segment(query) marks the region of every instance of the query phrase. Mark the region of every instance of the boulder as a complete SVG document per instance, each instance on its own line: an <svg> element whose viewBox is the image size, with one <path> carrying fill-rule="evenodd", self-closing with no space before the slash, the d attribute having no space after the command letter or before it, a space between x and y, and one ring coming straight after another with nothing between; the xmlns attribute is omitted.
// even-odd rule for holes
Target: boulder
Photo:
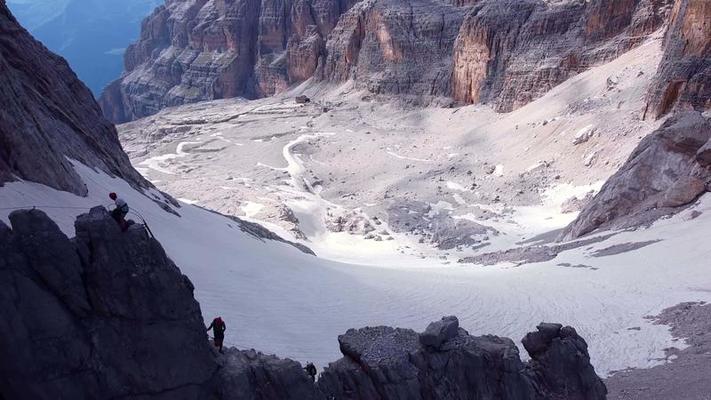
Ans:
<svg viewBox="0 0 711 400"><path fill-rule="evenodd" d="M300 95L295 98L295 102L298 104L304 104L312 102L310 101L312 100L308 97L304 95Z"/></svg>
<svg viewBox="0 0 711 400"><path fill-rule="evenodd" d="M427 327L424 332L420 333L419 338L420 342L423 346L427 346L438 349L445 342L457 336L459 329L459 322L456 316L447 316L438 321L432 322Z"/></svg>

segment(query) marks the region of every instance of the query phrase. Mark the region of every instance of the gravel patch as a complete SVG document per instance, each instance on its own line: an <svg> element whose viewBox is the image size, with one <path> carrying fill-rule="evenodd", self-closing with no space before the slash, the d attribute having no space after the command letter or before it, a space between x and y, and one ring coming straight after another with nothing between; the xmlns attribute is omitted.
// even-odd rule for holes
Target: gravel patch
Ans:
<svg viewBox="0 0 711 400"><path fill-rule="evenodd" d="M667 309L658 316L653 318L656 324L669 325L673 336L680 340L684 340L689 347L683 350L675 348L667 349L667 358L671 362L649 369L634 369L617 372L606 380L609 400L711 400L711 304L701 303L683 303Z"/></svg>

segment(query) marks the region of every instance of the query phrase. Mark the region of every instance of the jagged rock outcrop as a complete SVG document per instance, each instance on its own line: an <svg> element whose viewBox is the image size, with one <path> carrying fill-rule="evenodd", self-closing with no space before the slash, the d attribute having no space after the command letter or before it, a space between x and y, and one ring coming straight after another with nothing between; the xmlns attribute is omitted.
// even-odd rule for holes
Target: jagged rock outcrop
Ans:
<svg viewBox="0 0 711 400"><path fill-rule="evenodd" d="M661 117L677 106L683 109L711 110L711 50L711 2L704 0L676 0L671 15L670 21L664 39L664 55L649 94L648 113L656 117Z"/></svg>
<svg viewBox="0 0 711 400"><path fill-rule="evenodd" d="M233 348L225 350L225 354L220 361L222 368L219 373L219 383L215 392L218 398L225 400L327 400L316 387L306 374L301 364L295 361L287 359L281 359L272 355L266 355L253 350L239 350Z"/></svg>
<svg viewBox="0 0 711 400"><path fill-rule="evenodd" d="M131 166L128 158L121 148L115 128L102 117L101 111L90 92L72 71L64 59L53 54L21 27L2 0L0 4L0 183L21 179L42 183L51 187L85 196L87 189L67 158L73 159L124 179L137 187L145 187L149 185Z"/></svg>
<svg viewBox="0 0 711 400"><path fill-rule="evenodd" d="M125 59L126 72L122 78L110 85L99 99L106 116L116 122L124 122L156 113L162 108L205 100L235 97L253 98L267 96L312 76L322 55L324 42L341 14L352 4L353 0L239 0L233 1L207 0L169 0L144 21L140 40L127 49Z"/></svg>
<svg viewBox="0 0 711 400"><path fill-rule="evenodd" d="M620 170L611 177L588 205L584 207L577 219L563 231L561 239L573 239L599 229L622 228L647 224L664 215L672 213L682 207L691 203L708 190L711 183L711 158L709 152L711 148L711 120L698 112L690 111L676 114L668 119L658 130L643 139Z"/></svg>
<svg viewBox="0 0 711 400"><path fill-rule="evenodd" d="M379 327L350 330L338 338L344 358L326 367L317 384L327 398L355 400L400 399L557 399L580 400L605 399L607 389L590 364L585 341L577 335L574 329L556 324L541 324L536 333L529 333L523 341L532 358L529 363L522 363L516 345L509 339L492 336L473 337L461 328L451 331L432 328L422 334L406 329ZM433 330L441 331L443 342L437 347L422 344L422 339L432 334ZM452 317L447 317L436 326L455 328Z"/></svg>
<svg viewBox="0 0 711 400"><path fill-rule="evenodd" d="M309 78L330 82L353 81L357 87L375 93L398 95L413 103L427 103L441 97L451 97L463 103L490 102L500 111L508 111L530 102L573 75L619 55L639 43L662 25L672 0L567 0L554 2L542 0L489 0L467 1L423 0L268 0L258 6L255 0L242 0L230 2L187 0L170 0L144 22L142 38L126 53L126 74L107 89L100 100L106 115L114 121L123 122L152 114L165 107L198 101L238 96L251 98L270 95Z"/></svg>
<svg viewBox="0 0 711 400"><path fill-rule="evenodd" d="M135 225L123 234L104 208L98 207L79 217L75 224L77 238L69 240L44 213L38 210L16 211L10 215L12 230L0 221L0 330L3 338L0 342L0 397L7 400L15 399L164 398L178 399L199 398L219 368L210 351L199 306L193 297L193 285L169 259L158 242L148 236L142 227Z"/></svg>

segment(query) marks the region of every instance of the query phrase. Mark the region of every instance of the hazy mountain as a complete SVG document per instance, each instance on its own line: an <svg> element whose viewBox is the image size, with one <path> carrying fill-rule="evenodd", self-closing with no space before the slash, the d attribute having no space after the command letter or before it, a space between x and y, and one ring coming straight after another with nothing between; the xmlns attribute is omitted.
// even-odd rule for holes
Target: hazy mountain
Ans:
<svg viewBox="0 0 711 400"><path fill-rule="evenodd" d="M44 43L49 49L65 57L75 71L94 93L98 94L107 83L120 75L123 69L123 53L128 44L139 36L141 20L163 1L159 0L126 0L122 1L104 0L7 0L8 6L21 23L38 39Z"/></svg>

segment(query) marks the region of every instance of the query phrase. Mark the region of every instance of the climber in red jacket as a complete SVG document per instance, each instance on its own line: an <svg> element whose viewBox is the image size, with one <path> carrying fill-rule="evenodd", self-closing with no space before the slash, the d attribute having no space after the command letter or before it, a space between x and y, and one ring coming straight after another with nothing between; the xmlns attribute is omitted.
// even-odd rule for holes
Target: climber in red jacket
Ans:
<svg viewBox="0 0 711 400"><path fill-rule="evenodd" d="M222 319L219 316L214 319L210 325L206 330L208 331L212 329L214 334L214 343L215 347L218 347L220 353L223 353L223 349L224 333L226 329L226 325Z"/></svg>

